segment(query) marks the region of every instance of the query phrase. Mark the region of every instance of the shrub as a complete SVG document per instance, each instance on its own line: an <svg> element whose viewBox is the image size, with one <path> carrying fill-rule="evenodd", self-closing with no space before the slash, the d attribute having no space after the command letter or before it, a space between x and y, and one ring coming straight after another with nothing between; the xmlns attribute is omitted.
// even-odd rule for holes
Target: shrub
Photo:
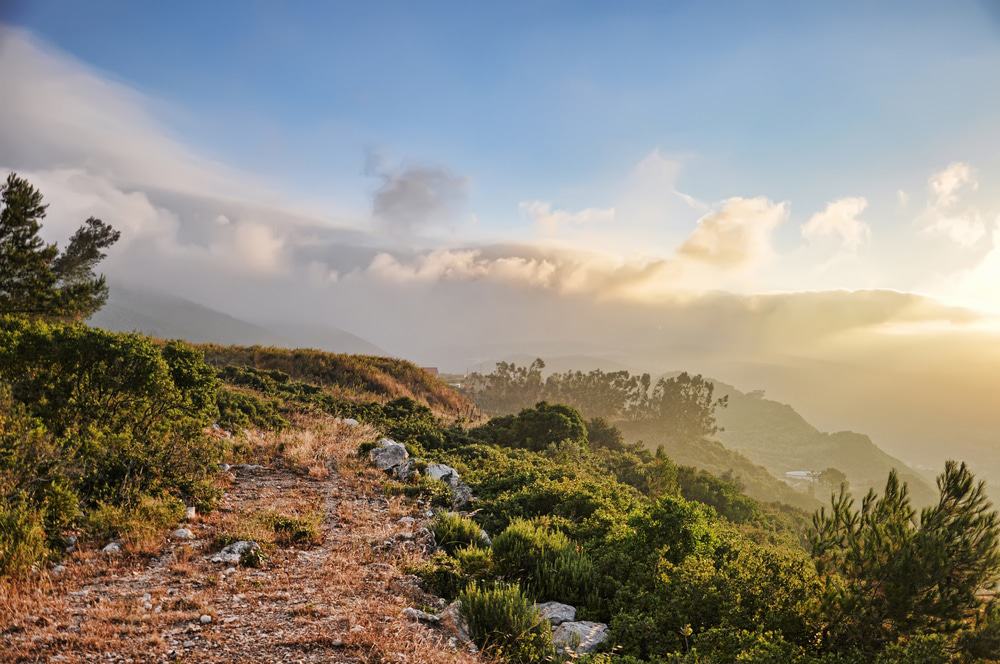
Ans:
<svg viewBox="0 0 1000 664"><path fill-rule="evenodd" d="M563 533L525 520L516 520L493 541L493 556L497 572L507 578L522 581L530 592L542 600L554 600L576 605L592 602L593 586L595 571L592 563L585 553Z"/></svg>
<svg viewBox="0 0 1000 664"><path fill-rule="evenodd" d="M44 559L49 553L42 516L38 511L33 510L23 501L9 501L0 506L0 575L8 576L22 576L28 573L34 565Z"/></svg>
<svg viewBox="0 0 1000 664"><path fill-rule="evenodd" d="M280 546L303 545L309 545L318 544L322 538L320 525L321 521L321 515L317 513L310 514L305 516L292 516L275 513L270 513L265 516L275 534L275 543Z"/></svg>
<svg viewBox="0 0 1000 664"><path fill-rule="evenodd" d="M280 413L278 409L278 402L273 399L265 400L252 393L238 391L231 389L223 388L218 391L217 402L219 413L218 424L229 431L236 431L253 427L258 429L278 431L287 428L288 422Z"/></svg>
<svg viewBox="0 0 1000 664"><path fill-rule="evenodd" d="M553 655L551 629L547 621L542 618L530 599L523 593L517 584L498 583L493 585L481 585L472 582L460 595L461 613L467 622L472 639L488 655L502 659L513 664L532 664L549 660Z"/></svg>
<svg viewBox="0 0 1000 664"><path fill-rule="evenodd" d="M126 547L132 550L146 550L158 544L163 532L177 523L184 517L185 505L179 499L169 496L155 498L147 496L131 506L119 506L111 504L100 504L87 515L86 530L91 537L101 541L120 539Z"/></svg>
<svg viewBox="0 0 1000 664"><path fill-rule="evenodd" d="M522 410L518 415L494 418L474 432L485 440L497 444L539 451L565 443L582 448L587 445L587 427L578 411L569 406L539 402L536 406Z"/></svg>
<svg viewBox="0 0 1000 664"><path fill-rule="evenodd" d="M449 553L453 553L462 546L482 544L484 540L484 531L472 519L453 512L438 512L433 519L431 526L437 545Z"/></svg>

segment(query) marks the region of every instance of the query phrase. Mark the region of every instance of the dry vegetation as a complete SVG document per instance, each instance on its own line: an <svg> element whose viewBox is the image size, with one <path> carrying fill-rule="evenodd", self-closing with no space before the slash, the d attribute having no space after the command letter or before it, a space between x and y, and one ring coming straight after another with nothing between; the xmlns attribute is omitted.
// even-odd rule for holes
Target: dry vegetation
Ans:
<svg viewBox="0 0 1000 664"><path fill-rule="evenodd" d="M183 661L472 662L479 658L449 646L445 634L400 616L405 607L432 604L436 599L423 593L406 570L427 557L420 533L397 521L404 516L420 517L417 505L383 494L381 474L356 456L357 445L376 433L367 427L350 427L329 419L310 419L281 434L247 433L246 460L263 467L237 467L219 509L189 525L198 537L192 543L168 541L155 553L109 556L93 550L70 554L63 575L0 586L0 661ZM263 544L267 559L260 569L242 567L227 573L225 566L207 560L222 543L250 536ZM290 539L275 523L301 524L304 537Z"/></svg>

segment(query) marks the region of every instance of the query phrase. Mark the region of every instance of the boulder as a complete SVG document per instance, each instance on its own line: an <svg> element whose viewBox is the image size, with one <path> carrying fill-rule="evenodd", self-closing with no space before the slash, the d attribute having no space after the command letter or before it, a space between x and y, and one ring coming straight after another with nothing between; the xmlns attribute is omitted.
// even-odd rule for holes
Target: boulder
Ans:
<svg viewBox="0 0 1000 664"><path fill-rule="evenodd" d="M102 553L110 555L120 553L122 549L121 544L117 542L110 542L102 549Z"/></svg>
<svg viewBox="0 0 1000 664"><path fill-rule="evenodd" d="M258 542L242 540L233 543L225 547L217 554L211 558L212 562L218 563L239 564L245 555L253 551L259 551L260 547Z"/></svg>
<svg viewBox="0 0 1000 664"><path fill-rule="evenodd" d="M384 438L379 441L378 445L369 452L369 457L372 463L381 470L388 472L393 472L393 469L404 464L409 465L409 455L404 446L401 444L388 438Z"/></svg>
<svg viewBox="0 0 1000 664"><path fill-rule="evenodd" d="M452 494L453 508L458 509L468 506L473 501L473 495L470 487L462 481L457 470L445 464L435 463L427 466L424 472L431 479L444 482L450 487Z"/></svg>
<svg viewBox="0 0 1000 664"><path fill-rule="evenodd" d="M601 623L586 621L578 621L574 622L563 622L553 629L553 641L558 655L580 655L589 653L593 651L608 638L608 625Z"/></svg>
<svg viewBox="0 0 1000 664"><path fill-rule="evenodd" d="M565 622L571 622L575 620L576 612L576 607L553 601L536 604L536 607L543 618L549 621L553 626L557 626Z"/></svg>
<svg viewBox="0 0 1000 664"><path fill-rule="evenodd" d="M178 528L172 532L171 537L176 540L191 540L195 539L195 535L190 529L186 528Z"/></svg>
<svg viewBox="0 0 1000 664"><path fill-rule="evenodd" d="M344 418L339 421L348 426L354 427L359 425L359 420L352 418Z"/></svg>
<svg viewBox="0 0 1000 664"><path fill-rule="evenodd" d="M461 601L455 600L444 609L438 616L440 624L443 627L463 644L470 644L472 643L467 622L461 613Z"/></svg>

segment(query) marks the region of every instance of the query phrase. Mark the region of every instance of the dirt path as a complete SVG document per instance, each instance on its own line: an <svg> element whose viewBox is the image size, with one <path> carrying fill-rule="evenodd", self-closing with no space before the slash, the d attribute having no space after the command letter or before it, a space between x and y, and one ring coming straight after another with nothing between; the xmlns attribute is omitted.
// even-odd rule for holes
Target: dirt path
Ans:
<svg viewBox="0 0 1000 664"><path fill-rule="evenodd" d="M77 552L67 558L65 573L26 587L0 588L0 661L37 662L107 661L112 662L188 661L199 662L473 662L479 659L448 644L448 635L400 615L405 607L429 605L435 599L422 593L406 570L427 555L420 539L420 507L383 494L380 474L355 456L353 442L332 443L335 472L322 480L291 471L281 463L255 468L238 468L217 512L189 524L196 537L192 542L168 540L156 555L109 555L96 551ZM314 517L319 526L312 543L264 547L269 557L260 569L211 562L219 535L257 531L265 541L269 514Z"/></svg>

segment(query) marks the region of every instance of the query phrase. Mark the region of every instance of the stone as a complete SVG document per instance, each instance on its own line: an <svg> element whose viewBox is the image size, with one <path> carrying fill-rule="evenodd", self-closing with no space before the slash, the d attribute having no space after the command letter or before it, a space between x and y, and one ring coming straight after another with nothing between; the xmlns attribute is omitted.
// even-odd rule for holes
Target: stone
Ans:
<svg viewBox="0 0 1000 664"><path fill-rule="evenodd" d="M220 464L219 465L219 469L224 472L228 472L231 468L230 464L222 463Z"/></svg>
<svg viewBox="0 0 1000 664"><path fill-rule="evenodd" d="M388 438L382 438L376 447L369 452L369 457L373 464L380 469L386 471L390 471L395 467L404 463L409 459L409 455L404 446L401 444Z"/></svg>
<svg viewBox="0 0 1000 664"><path fill-rule="evenodd" d="M359 425L359 420L352 418L344 418L339 421L344 424L348 426L354 427Z"/></svg>
<svg viewBox="0 0 1000 664"><path fill-rule="evenodd" d="M197 511L195 506L188 506L186 509L185 519L188 521L194 521L197 515Z"/></svg>
<svg viewBox="0 0 1000 664"><path fill-rule="evenodd" d="M52 568L50 572L52 576L58 577L62 575L66 572L66 566L61 564L57 564Z"/></svg>
<svg viewBox="0 0 1000 664"><path fill-rule="evenodd" d="M541 616L550 622L553 626L557 626L565 622L571 622L575 620L576 612L576 608L572 606L557 602L551 601L538 604L536 606Z"/></svg>
<svg viewBox="0 0 1000 664"><path fill-rule="evenodd" d="M408 527L412 527L416 521L413 517L409 516L404 516L397 520L397 524Z"/></svg>
<svg viewBox="0 0 1000 664"><path fill-rule="evenodd" d="M190 529L186 528L178 528L172 532L171 537L177 540L191 540L195 539L195 535Z"/></svg>
<svg viewBox="0 0 1000 664"><path fill-rule="evenodd" d="M116 554L121 552L122 546L117 542L110 542L102 549L102 553L110 555Z"/></svg>
<svg viewBox="0 0 1000 664"><path fill-rule="evenodd" d="M553 629L553 641L558 655L580 655L592 652L609 637L607 624L588 621L578 621L574 622L563 622Z"/></svg>
<svg viewBox="0 0 1000 664"><path fill-rule="evenodd" d="M447 482L446 476L453 474L457 479L458 474L455 469L445 464L434 463L428 465L425 470L425 475L434 480Z"/></svg>
<svg viewBox="0 0 1000 664"><path fill-rule="evenodd" d="M225 547L217 554L211 558L211 561L217 563L226 563L236 565L240 563L244 556L252 551L259 551L260 547L258 542L242 540L233 543Z"/></svg>
<svg viewBox="0 0 1000 664"><path fill-rule="evenodd" d="M455 600L444 609L438 617L441 625L463 644L471 644L471 639L467 622L461 613L461 601Z"/></svg>
<svg viewBox="0 0 1000 664"><path fill-rule="evenodd" d="M437 616L413 607L405 608L402 613L407 618L421 622L433 624L439 623L441 619Z"/></svg>
<svg viewBox="0 0 1000 664"><path fill-rule="evenodd" d="M204 614L200 616L199 620L201 624L209 624L213 621L211 616L207 614Z"/></svg>
<svg viewBox="0 0 1000 664"><path fill-rule="evenodd" d="M471 489L461 478L457 470L452 467L445 464L435 463L427 466L424 472L429 478L446 483L451 488L452 496L453 508L458 509L468 506L473 501L473 495Z"/></svg>

